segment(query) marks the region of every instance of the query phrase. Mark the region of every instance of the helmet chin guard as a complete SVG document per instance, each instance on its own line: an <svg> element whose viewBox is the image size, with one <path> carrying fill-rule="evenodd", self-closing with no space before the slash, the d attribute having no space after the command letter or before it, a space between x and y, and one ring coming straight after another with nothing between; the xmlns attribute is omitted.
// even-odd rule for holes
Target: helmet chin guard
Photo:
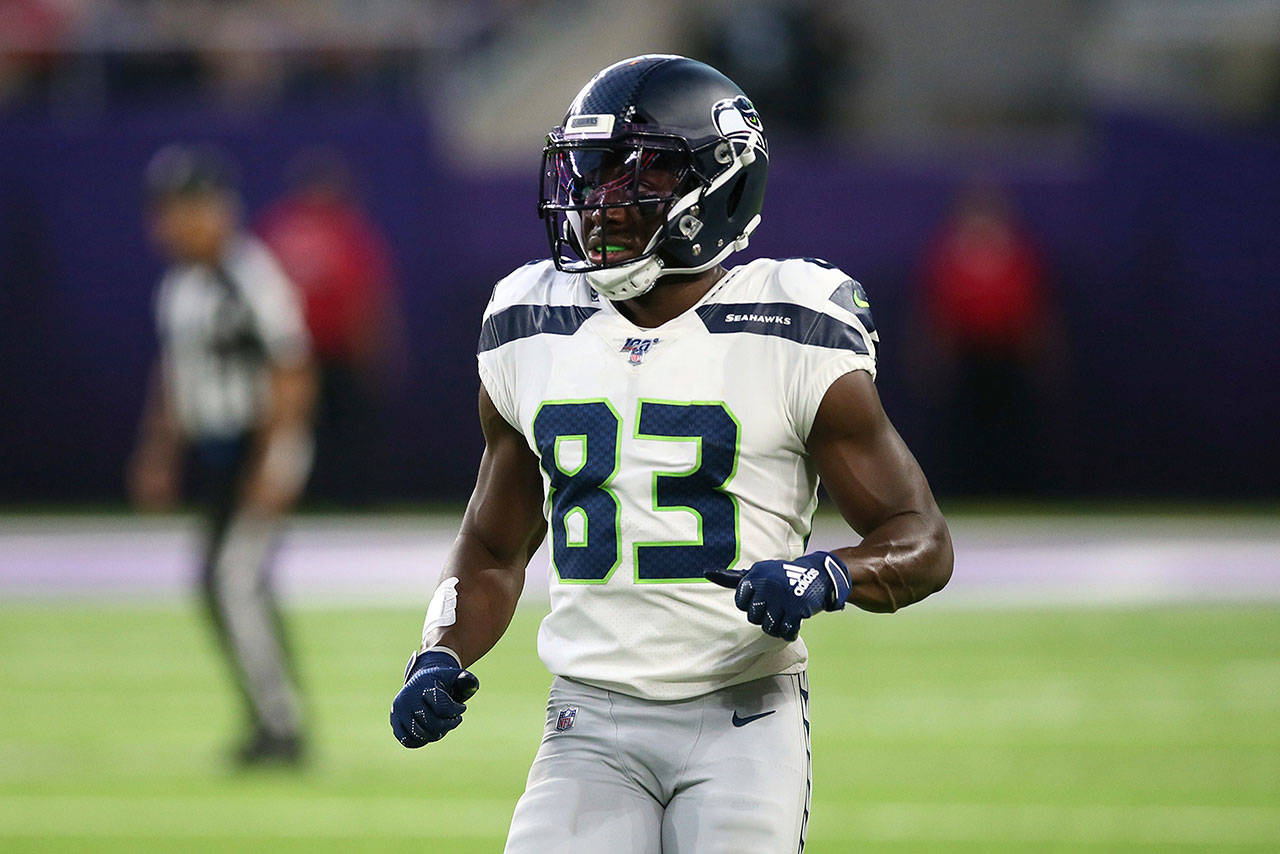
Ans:
<svg viewBox="0 0 1280 854"><path fill-rule="evenodd" d="M592 288L611 301L623 301L644 295L650 291L663 273L663 263L655 256L651 255L614 267L602 268L586 272L585 276Z"/></svg>

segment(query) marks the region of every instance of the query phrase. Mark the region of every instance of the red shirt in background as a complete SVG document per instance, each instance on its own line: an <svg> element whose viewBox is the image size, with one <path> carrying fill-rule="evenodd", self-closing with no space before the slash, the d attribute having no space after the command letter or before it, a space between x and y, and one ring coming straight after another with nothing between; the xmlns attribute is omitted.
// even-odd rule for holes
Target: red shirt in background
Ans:
<svg viewBox="0 0 1280 854"><path fill-rule="evenodd" d="M391 267L388 247L369 219L359 208L339 196L323 193L301 193L286 197L272 206L263 214L257 229L302 295L305 314L316 354L321 360L365 362L373 357L378 348L378 327L385 314L391 286Z"/></svg>
<svg viewBox="0 0 1280 854"><path fill-rule="evenodd" d="M1016 350L1033 343L1044 326L1045 312L1043 266L1033 242L1010 221L986 210L965 211L942 231L925 258L925 304L932 324L943 336L961 347L1003 351Z"/></svg>

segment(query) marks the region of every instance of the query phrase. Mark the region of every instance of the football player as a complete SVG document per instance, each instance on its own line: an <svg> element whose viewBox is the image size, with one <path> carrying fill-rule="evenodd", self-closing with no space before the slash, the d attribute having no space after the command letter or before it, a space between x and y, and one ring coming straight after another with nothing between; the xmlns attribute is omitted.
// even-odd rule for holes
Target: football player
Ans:
<svg viewBox="0 0 1280 854"><path fill-rule="evenodd" d="M741 89L710 66L675 55L645 55L604 68L580 91L544 149L540 214L546 226L552 258L520 268L496 285L479 340L480 418L486 442L475 489L390 717L395 736L407 747L420 747L456 728L478 681L468 670L504 633L522 588L526 563L550 530L551 610L539 629L538 652L553 676L544 735L508 835L507 852L777 852L802 850L810 798L806 649L799 635L803 619L853 606L890 613L943 588L953 567L950 536L921 470L885 416L873 384L877 337L864 291L848 275L817 259L757 260L726 270L727 256L744 248L760 221L769 156L762 121ZM861 542L832 552L806 551L820 480Z"/></svg>

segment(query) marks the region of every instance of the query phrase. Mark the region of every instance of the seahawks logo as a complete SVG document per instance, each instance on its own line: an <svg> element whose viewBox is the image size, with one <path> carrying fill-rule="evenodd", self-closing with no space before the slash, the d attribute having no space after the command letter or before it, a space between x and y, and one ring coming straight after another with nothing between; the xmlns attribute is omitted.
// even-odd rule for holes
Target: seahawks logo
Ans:
<svg viewBox="0 0 1280 854"><path fill-rule="evenodd" d="M722 135L734 140L745 141L755 134L758 147L767 153L767 145L763 137L764 129L758 113L746 95L739 95L733 98L722 99L714 104L712 110L713 124Z"/></svg>

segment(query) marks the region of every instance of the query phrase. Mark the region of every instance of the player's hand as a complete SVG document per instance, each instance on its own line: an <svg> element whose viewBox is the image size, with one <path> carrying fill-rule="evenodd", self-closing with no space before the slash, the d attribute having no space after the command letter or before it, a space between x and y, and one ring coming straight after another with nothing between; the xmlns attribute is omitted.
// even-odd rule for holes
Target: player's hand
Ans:
<svg viewBox="0 0 1280 854"><path fill-rule="evenodd" d="M417 748L439 740L461 723L461 716L466 708L465 702L479 689L478 679L470 672L460 667L459 662L449 653L441 651L428 651L412 658L406 671L406 682L392 703L390 721L393 732L402 745L409 748Z"/></svg>
<svg viewBox="0 0 1280 854"><path fill-rule="evenodd" d="M843 609L851 587L851 577L845 564L829 552L817 551L789 561L768 560L755 563L747 570L717 569L704 573L707 579L726 588L735 589L735 605L746 613L748 621L761 627L766 634L789 641L797 639L801 621L823 610L834 611Z"/></svg>

